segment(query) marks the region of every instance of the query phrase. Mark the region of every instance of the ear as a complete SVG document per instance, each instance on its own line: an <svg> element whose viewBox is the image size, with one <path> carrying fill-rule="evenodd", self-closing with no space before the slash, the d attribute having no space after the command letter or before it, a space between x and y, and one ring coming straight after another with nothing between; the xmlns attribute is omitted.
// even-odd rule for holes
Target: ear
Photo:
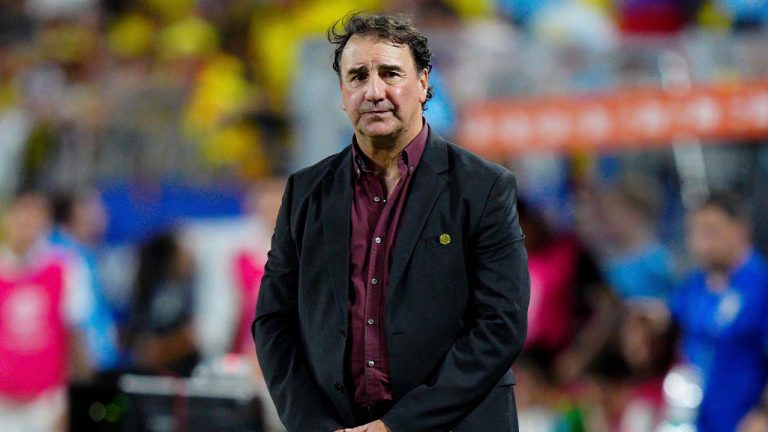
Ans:
<svg viewBox="0 0 768 432"><path fill-rule="evenodd" d="M421 91L419 99L422 104L426 102L427 97L427 93L429 86L429 73L427 67L421 71L419 78L419 82L421 89Z"/></svg>

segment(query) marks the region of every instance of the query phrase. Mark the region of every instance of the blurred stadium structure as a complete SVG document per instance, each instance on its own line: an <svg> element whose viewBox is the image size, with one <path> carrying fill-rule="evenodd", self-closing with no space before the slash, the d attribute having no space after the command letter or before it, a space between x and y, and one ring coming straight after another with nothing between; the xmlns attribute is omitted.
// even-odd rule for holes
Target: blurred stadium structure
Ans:
<svg viewBox="0 0 768 432"><path fill-rule="evenodd" d="M154 407L159 418L144 425L126 424L126 430L179 431L213 430L214 426L180 419L179 404L202 379L226 383L247 367L252 391L210 395L229 402L199 404L213 420L224 410L242 414L245 395L261 400L265 395L246 331L285 175L348 146L352 134L343 111L325 30L351 9L405 13L427 34L433 50L435 95L425 114L432 127L442 135L512 169L518 177L522 199L546 225L546 240L568 238L563 242L579 270L563 287L574 298L565 346L533 349L521 358L519 396L524 430L648 431L685 430L698 387L690 371L677 369L663 380L679 353L674 337L658 327L668 293L639 308L622 295L621 280L611 277L625 251L616 237L637 235L605 221L636 214L668 256L661 258L674 282L695 264L686 249L685 213L713 191L736 192L751 213L756 248L768 254L768 26L768 1L710 0L362 0L0 0L0 212L9 206L17 190L33 188L57 196L98 189L107 221L103 235L84 247L93 255L103 301L127 336L141 303L151 312L153 299L163 300L171 283L191 286L193 305L180 305L172 331L124 338L124 361L117 368L98 372L92 382L71 386L74 430L118 430L130 410L145 409L141 394L170 398ZM158 287L143 304L136 299L138 248L169 232L180 242L179 260L191 259L191 274L157 275ZM173 368L161 361L183 347L203 365L153 386L134 374L166 374ZM648 340L651 361L637 367L627 355L643 348L607 352L612 339ZM655 193L655 204L631 191L613 208L605 200L628 178ZM279 430L266 402L259 421L248 419L225 430ZM634 334L608 311L630 309ZM0 431L4 428L4 402L0 401ZM616 336L594 330L599 326L616 330ZM580 279L587 266L594 274Z"/></svg>

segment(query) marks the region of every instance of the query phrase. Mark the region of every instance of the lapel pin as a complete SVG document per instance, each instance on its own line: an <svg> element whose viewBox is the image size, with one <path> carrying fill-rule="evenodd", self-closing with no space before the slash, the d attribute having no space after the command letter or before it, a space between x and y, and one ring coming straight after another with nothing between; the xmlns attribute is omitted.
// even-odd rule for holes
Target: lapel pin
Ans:
<svg viewBox="0 0 768 432"><path fill-rule="evenodd" d="M446 245L450 244L451 240L451 238L449 234L444 233L440 235L439 240L439 241L442 245Z"/></svg>

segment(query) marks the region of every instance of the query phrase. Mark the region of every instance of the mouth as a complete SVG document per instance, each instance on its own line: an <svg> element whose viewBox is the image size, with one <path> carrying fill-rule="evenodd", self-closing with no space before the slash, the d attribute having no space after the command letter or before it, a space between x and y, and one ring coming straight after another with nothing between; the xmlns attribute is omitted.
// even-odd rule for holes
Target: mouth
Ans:
<svg viewBox="0 0 768 432"><path fill-rule="evenodd" d="M379 115L384 114L390 112L389 110L383 110L379 111L369 111L361 113L364 115L366 114L375 115Z"/></svg>

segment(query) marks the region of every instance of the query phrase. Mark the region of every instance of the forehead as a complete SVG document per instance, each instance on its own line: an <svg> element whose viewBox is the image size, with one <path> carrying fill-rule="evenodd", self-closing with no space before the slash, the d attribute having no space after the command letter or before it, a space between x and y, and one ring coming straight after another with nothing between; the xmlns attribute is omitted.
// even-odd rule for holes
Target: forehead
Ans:
<svg viewBox="0 0 768 432"><path fill-rule="evenodd" d="M723 226L736 226L741 224L740 220L732 217L726 213L723 209L712 206L708 206L698 210L693 213L692 219L694 223L707 224L711 225L715 224Z"/></svg>
<svg viewBox="0 0 768 432"><path fill-rule="evenodd" d="M9 210L39 210L43 211L47 210L48 206L48 202L44 197L35 195L28 195L17 198L10 206Z"/></svg>
<svg viewBox="0 0 768 432"><path fill-rule="evenodd" d="M381 64L398 65L404 68L409 67L415 67L411 53L410 48L407 44L397 45L386 39L381 38L374 35L353 35L347 42L341 55L340 62L342 72L351 67L368 66Z"/></svg>

